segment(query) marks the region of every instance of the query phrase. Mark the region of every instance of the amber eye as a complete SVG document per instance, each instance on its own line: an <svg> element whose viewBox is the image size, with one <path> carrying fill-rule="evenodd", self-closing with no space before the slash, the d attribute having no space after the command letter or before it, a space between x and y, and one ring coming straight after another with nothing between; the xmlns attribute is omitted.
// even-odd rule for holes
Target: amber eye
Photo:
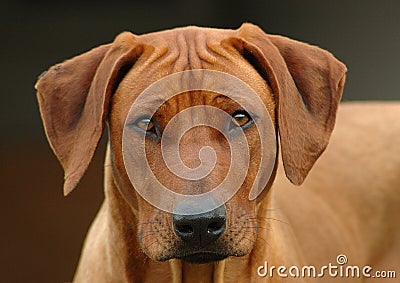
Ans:
<svg viewBox="0 0 400 283"><path fill-rule="evenodd" d="M138 121L137 120L136 126L142 130L148 132L152 131L154 128L154 123L151 119L147 118L145 118Z"/></svg>
<svg viewBox="0 0 400 283"><path fill-rule="evenodd" d="M238 131L242 131L248 128L254 123L254 119L256 119L256 117L254 117L244 110L240 109L235 111L231 114L231 118L228 124L228 125L227 129L230 134L231 135L235 135Z"/></svg>
<svg viewBox="0 0 400 283"><path fill-rule="evenodd" d="M232 116L232 120L235 125L239 127L243 127L244 126L251 121L251 118L247 112L241 111L240 112L234 113Z"/></svg>
<svg viewBox="0 0 400 283"><path fill-rule="evenodd" d="M147 137L152 139L156 141L160 138L161 134L160 127L159 127L157 122L152 118L145 117L141 117L137 119L132 123L132 124L135 130L143 134Z"/></svg>

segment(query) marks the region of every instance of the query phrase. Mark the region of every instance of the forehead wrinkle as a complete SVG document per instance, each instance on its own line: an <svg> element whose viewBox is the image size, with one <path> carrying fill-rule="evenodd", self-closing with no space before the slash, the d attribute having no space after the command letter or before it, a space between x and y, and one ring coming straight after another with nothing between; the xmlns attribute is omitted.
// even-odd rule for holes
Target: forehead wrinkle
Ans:
<svg viewBox="0 0 400 283"><path fill-rule="evenodd" d="M188 64L188 61L189 53L187 40L183 34L179 33L175 38L175 45L178 55L176 58L176 60L173 65L173 69L175 72L184 70Z"/></svg>
<svg viewBox="0 0 400 283"><path fill-rule="evenodd" d="M169 47L173 52L177 53L173 66L172 70L175 72L186 70L197 69L201 69L203 64L202 61L206 59L210 60L208 55L206 55L207 51L205 47L205 34L200 30L194 29L192 30L176 34L173 39L174 45Z"/></svg>

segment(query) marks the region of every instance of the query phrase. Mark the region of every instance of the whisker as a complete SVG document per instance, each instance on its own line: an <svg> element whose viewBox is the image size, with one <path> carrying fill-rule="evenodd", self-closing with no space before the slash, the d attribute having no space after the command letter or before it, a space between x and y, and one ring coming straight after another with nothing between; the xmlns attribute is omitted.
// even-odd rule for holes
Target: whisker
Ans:
<svg viewBox="0 0 400 283"><path fill-rule="evenodd" d="M258 212L263 211L267 211L268 212L282 210L281 208L264 208L262 207L258 209Z"/></svg>
<svg viewBox="0 0 400 283"><path fill-rule="evenodd" d="M289 225L289 223L283 220L271 217L263 217L263 219L267 220L271 220L279 222L285 224Z"/></svg>
<svg viewBox="0 0 400 283"><path fill-rule="evenodd" d="M150 221L148 222L140 222L136 224L137 226L142 225L150 225L159 223L161 222L154 221Z"/></svg>

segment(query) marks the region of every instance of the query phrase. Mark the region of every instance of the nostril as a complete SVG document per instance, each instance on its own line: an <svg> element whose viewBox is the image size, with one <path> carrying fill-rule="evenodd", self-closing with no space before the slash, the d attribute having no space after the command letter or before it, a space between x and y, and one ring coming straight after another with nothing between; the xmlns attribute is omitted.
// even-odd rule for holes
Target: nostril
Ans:
<svg viewBox="0 0 400 283"><path fill-rule="evenodd" d="M184 224L182 225L176 225L175 228L180 234L185 235L189 235L194 233L194 231L193 227L189 225L184 225Z"/></svg>
<svg viewBox="0 0 400 283"><path fill-rule="evenodd" d="M207 233L212 234L217 234L223 232L223 230L225 226L225 222L223 221L214 221L209 224L207 228Z"/></svg>

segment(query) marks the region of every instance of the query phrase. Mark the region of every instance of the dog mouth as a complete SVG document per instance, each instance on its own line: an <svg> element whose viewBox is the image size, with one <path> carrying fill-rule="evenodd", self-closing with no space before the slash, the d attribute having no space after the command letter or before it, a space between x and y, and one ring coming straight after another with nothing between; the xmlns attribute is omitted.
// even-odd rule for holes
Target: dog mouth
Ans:
<svg viewBox="0 0 400 283"><path fill-rule="evenodd" d="M179 258L189 263L197 264L201 264L213 262L222 260L228 257L227 255L223 254L214 253L208 252L198 252L190 254L183 256Z"/></svg>
<svg viewBox="0 0 400 283"><path fill-rule="evenodd" d="M152 257L157 261L165 261L173 259L178 259L188 263L195 264L203 264L215 262L220 261L227 258L231 256L243 256L239 253L233 253L233 254L228 251L226 247L217 246L205 248L190 248L182 246L178 246L169 250L172 252L161 254L157 258Z"/></svg>

